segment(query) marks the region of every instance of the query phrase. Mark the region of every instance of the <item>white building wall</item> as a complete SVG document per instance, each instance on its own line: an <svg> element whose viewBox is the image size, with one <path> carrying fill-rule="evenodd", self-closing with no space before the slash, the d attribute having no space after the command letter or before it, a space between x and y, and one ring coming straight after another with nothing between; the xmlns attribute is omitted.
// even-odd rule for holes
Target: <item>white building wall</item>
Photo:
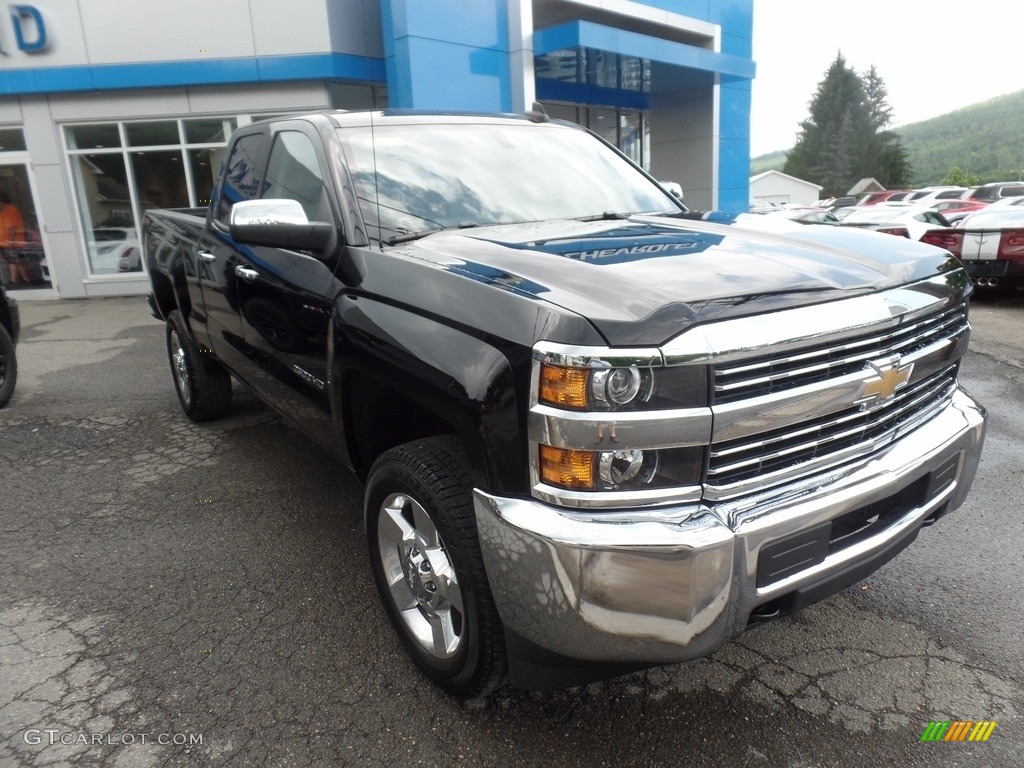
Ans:
<svg viewBox="0 0 1024 768"><path fill-rule="evenodd" d="M786 204L813 205L819 198L821 189L818 185L781 173L769 172L753 178L750 183L750 194L751 200L759 204Z"/></svg>

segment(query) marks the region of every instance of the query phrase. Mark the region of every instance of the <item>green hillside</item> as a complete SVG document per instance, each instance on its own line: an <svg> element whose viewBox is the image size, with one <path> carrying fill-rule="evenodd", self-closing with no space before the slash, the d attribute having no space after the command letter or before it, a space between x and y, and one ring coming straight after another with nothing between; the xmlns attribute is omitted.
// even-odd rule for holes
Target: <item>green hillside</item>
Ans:
<svg viewBox="0 0 1024 768"><path fill-rule="evenodd" d="M1024 90L966 107L929 120L911 124L898 129L912 165L915 186L938 183L953 165L971 174L979 176L982 182L1017 180L1024 165Z"/></svg>
<svg viewBox="0 0 1024 768"><path fill-rule="evenodd" d="M1024 167L1024 90L963 108L934 118L905 126L898 129L913 169L913 187L938 184L954 165L969 174L978 176L981 182L1015 180L1019 178ZM783 170L787 149L751 159L751 176L773 169Z"/></svg>
<svg viewBox="0 0 1024 768"><path fill-rule="evenodd" d="M782 170L786 160L787 150L781 150L751 159L751 164L750 175L753 176L771 170Z"/></svg>

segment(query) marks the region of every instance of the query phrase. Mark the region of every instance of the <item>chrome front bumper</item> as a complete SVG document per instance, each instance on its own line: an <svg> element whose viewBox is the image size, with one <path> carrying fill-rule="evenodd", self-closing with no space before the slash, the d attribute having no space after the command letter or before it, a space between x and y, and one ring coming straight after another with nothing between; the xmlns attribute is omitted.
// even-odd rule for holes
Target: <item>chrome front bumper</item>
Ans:
<svg viewBox="0 0 1024 768"><path fill-rule="evenodd" d="M579 512L530 500L495 497L477 489L474 499L478 533L492 592L505 627L543 649L574 659L598 662L676 662L708 655L780 605L782 614L829 595L879 567L912 540L924 522L960 507L974 478L985 436L985 410L960 388L944 412L864 462L831 471L795 485L710 506L692 504L639 511ZM843 518L892 498L901 501L855 542L810 556L801 568L801 547L815 548L806 540ZM767 568L761 551L786 560L785 568ZM917 500L911 507L902 504L911 488Z"/></svg>

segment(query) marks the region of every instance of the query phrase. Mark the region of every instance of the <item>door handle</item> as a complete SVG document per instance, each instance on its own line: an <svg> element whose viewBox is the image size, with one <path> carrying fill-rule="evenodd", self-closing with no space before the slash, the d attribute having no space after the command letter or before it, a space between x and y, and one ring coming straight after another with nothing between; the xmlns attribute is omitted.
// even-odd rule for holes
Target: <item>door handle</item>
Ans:
<svg viewBox="0 0 1024 768"><path fill-rule="evenodd" d="M216 256L211 253L203 251L198 251L197 254L198 256L203 262L210 263L214 262L216 260Z"/></svg>
<svg viewBox="0 0 1024 768"><path fill-rule="evenodd" d="M259 273L255 270L244 267L239 265L235 267L234 271L237 276L250 283L254 281L259 277Z"/></svg>

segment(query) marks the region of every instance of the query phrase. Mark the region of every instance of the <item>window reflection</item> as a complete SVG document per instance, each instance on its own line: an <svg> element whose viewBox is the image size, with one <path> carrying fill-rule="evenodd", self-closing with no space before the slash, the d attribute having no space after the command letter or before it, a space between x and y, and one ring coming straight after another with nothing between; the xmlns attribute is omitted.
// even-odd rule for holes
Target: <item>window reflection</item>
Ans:
<svg viewBox="0 0 1024 768"><path fill-rule="evenodd" d="M180 151L143 151L130 153L131 167L138 199L139 216L152 208L188 208L189 204L187 185Z"/></svg>
<svg viewBox="0 0 1024 768"><path fill-rule="evenodd" d="M199 207L206 207L211 203L213 187L226 150L222 147L188 150L188 157L195 193L195 205Z"/></svg>
<svg viewBox="0 0 1024 768"><path fill-rule="evenodd" d="M207 205L222 161L227 139L236 126L235 117L204 117L176 119L143 120L86 125L68 125L64 129L90 274L99 275L142 271L144 266L140 257L138 229L142 215L150 208L181 208Z"/></svg>
<svg viewBox="0 0 1024 768"><path fill-rule="evenodd" d="M312 142L304 134L293 131L284 131L276 136L268 163L262 198L295 200L301 204L309 221L321 220L329 217L327 211L321 212L321 206L326 206L325 190L320 169Z"/></svg>
<svg viewBox="0 0 1024 768"><path fill-rule="evenodd" d="M649 212L673 210L672 202L634 168L585 133L567 128L532 129L528 126L448 126L441 132L422 125L410 130L401 126L375 127L375 143L368 129L343 129L339 131L356 182L364 219L369 226L380 227L385 238L397 233L428 229L592 216L608 213Z"/></svg>
<svg viewBox="0 0 1024 768"><path fill-rule="evenodd" d="M74 156L72 167L85 233L90 272L94 274L112 274L118 272L122 255L126 264L134 264L138 259L138 242L127 177L122 154L95 154Z"/></svg>

